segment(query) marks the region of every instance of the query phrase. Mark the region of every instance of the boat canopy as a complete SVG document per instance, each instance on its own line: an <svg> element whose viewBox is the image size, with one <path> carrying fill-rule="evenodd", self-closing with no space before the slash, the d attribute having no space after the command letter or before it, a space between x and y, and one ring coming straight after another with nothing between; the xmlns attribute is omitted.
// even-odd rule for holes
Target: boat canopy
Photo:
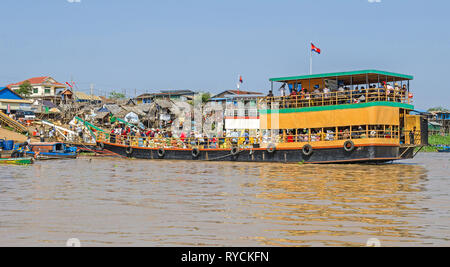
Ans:
<svg viewBox="0 0 450 267"><path fill-rule="evenodd" d="M413 80L414 76L384 71L374 70L358 70L360 71L343 72L329 73L308 75L287 77L275 78L270 79L271 82L276 82L289 83L298 82L321 79L328 80L337 80L346 84L355 84L380 83L384 81L389 82L406 81Z"/></svg>

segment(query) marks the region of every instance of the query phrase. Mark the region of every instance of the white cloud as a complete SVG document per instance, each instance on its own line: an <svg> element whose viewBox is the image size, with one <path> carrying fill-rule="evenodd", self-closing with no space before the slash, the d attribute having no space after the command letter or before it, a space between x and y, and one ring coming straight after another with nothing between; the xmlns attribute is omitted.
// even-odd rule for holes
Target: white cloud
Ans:
<svg viewBox="0 0 450 267"><path fill-rule="evenodd" d="M368 0L369 3L381 3L381 0Z"/></svg>

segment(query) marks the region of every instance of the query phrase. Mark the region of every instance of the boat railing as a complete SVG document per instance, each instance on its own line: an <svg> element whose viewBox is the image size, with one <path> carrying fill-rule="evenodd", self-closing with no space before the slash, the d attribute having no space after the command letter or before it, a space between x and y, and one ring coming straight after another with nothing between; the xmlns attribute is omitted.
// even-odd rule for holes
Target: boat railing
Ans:
<svg viewBox="0 0 450 267"><path fill-rule="evenodd" d="M362 139L374 138L381 139L399 139L400 135L399 131L381 130L369 130L349 131L345 131L335 132L331 131L323 132L315 132L303 134L291 135L281 135L277 143L307 142L308 143L312 142L327 141L349 140Z"/></svg>
<svg viewBox="0 0 450 267"><path fill-rule="evenodd" d="M263 104L267 108L271 109L277 107L281 109L286 108L300 108L320 106L337 105L363 103L381 101L396 102L410 104L411 102L411 96L406 90L402 89L368 88L370 89L352 90L336 91L325 93L303 93L299 95L281 96L259 98L259 107L264 109Z"/></svg>
<svg viewBox="0 0 450 267"><path fill-rule="evenodd" d="M405 133L405 138L407 135L408 139L406 140L405 141L405 145L413 145L417 146L418 145L422 145L422 133L419 131L410 131Z"/></svg>
<svg viewBox="0 0 450 267"><path fill-rule="evenodd" d="M153 148L167 148L190 149L196 148L207 149L225 149L234 147L245 148L254 148L265 147L270 144L293 143L312 143L322 141L327 141L350 140L375 138L380 139L399 139L400 135L399 131L380 130L363 130L361 131L345 131L336 133L334 132L313 132L305 134L282 134L273 136L265 135L261 136L239 137L217 137L209 138L205 137L201 138L193 137L180 138L162 137L143 137L124 135L116 135L104 133L100 133L97 137L98 142L103 142L126 146Z"/></svg>

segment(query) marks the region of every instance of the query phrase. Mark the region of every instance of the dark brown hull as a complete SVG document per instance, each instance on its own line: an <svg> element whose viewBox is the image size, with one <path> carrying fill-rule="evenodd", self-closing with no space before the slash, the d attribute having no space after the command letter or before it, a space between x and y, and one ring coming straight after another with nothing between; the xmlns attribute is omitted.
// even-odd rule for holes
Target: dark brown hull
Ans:
<svg viewBox="0 0 450 267"><path fill-rule="evenodd" d="M182 160L205 161L226 161L249 162L266 162L289 163L312 163L316 164L339 163L381 163L414 157L412 149L406 152L398 146L365 146L355 147L354 151L348 152L342 148L315 148L310 156L305 155L301 149L288 149L276 150L271 153L266 149L257 148L251 149L242 149L234 153L229 149L200 149L197 156L193 150L187 149L164 149L164 151L153 148L130 147L121 145L106 143L100 144L99 142L98 146L104 149L125 157L140 159L159 160Z"/></svg>

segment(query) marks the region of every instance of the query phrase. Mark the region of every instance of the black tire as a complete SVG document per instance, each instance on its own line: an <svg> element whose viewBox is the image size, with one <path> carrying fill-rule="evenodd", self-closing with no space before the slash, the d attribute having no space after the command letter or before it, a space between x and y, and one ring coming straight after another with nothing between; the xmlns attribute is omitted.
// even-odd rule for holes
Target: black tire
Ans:
<svg viewBox="0 0 450 267"><path fill-rule="evenodd" d="M133 148L130 146L129 145L126 149L126 154L129 156L131 156L133 152Z"/></svg>
<svg viewBox="0 0 450 267"><path fill-rule="evenodd" d="M353 141L349 140L347 140L344 144L344 150L347 152L351 152L355 149L355 145Z"/></svg>
<svg viewBox="0 0 450 267"><path fill-rule="evenodd" d="M199 157L200 155L200 150L197 148L193 148L192 151L192 157L195 159Z"/></svg>
<svg viewBox="0 0 450 267"><path fill-rule="evenodd" d="M99 150L102 151L104 150L104 144L102 141L99 145Z"/></svg>
<svg viewBox="0 0 450 267"><path fill-rule="evenodd" d="M157 152L159 158L164 158L165 154L165 152L164 148L159 148Z"/></svg>
<svg viewBox="0 0 450 267"><path fill-rule="evenodd" d="M267 148L267 152L271 154L274 153L276 149L276 145L272 143L270 143Z"/></svg>
<svg viewBox="0 0 450 267"><path fill-rule="evenodd" d="M11 154L11 158L21 158L23 156L22 153L16 150L17 151L13 151Z"/></svg>
<svg viewBox="0 0 450 267"><path fill-rule="evenodd" d="M234 156L238 155L240 151L239 148L240 147L236 147L236 146L232 148L231 151L230 150L232 156Z"/></svg>
<svg viewBox="0 0 450 267"><path fill-rule="evenodd" d="M314 151L313 150L312 146L309 144L307 144L303 146L302 151L303 155L308 156L312 155Z"/></svg>

